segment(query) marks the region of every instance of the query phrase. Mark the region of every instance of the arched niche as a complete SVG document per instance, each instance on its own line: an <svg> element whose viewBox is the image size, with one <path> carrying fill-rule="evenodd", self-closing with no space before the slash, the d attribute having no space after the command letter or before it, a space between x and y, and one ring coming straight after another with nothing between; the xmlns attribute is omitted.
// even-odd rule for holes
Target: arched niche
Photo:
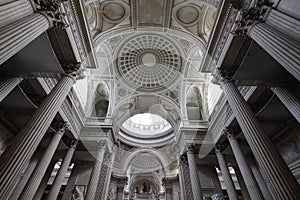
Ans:
<svg viewBox="0 0 300 200"><path fill-rule="evenodd" d="M106 117L108 111L109 105L109 90L107 85L105 82L100 82L96 88L94 100L94 113L96 117Z"/></svg>
<svg viewBox="0 0 300 200"><path fill-rule="evenodd" d="M199 86L198 85L194 85L189 88L189 89L186 96L186 109L188 120L202 120L204 119L203 104L203 96Z"/></svg>

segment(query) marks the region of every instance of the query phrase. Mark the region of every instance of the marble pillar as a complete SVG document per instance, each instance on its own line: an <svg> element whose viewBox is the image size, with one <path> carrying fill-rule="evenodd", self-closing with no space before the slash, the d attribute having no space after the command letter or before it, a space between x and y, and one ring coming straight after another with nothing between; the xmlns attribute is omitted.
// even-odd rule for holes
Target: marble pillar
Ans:
<svg viewBox="0 0 300 200"><path fill-rule="evenodd" d="M104 184L103 193L102 191L103 195L102 193L102 199L108 199L109 189L111 181L111 177L112 171L113 166L115 157L116 147L114 147L112 151L109 155L110 155L108 159L108 168Z"/></svg>
<svg viewBox="0 0 300 200"><path fill-rule="evenodd" d="M71 160L75 151L77 145L77 141L70 141L70 145L69 149L68 149L63 161L57 174L55 178L49 193L47 197L47 200L52 200L57 199L58 195L59 195L60 189L65 178L65 176L67 172L70 165Z"/></svg>
<svg viewBox="0 0 300 200"><path fill-rule="evenodd" d="M89 183L87 189L86 198L84 199L89 200L94 200L95 198L97 187L100 176L101 169L103 161L104 155L106 148L106 141L100 141L98 145L98 148L93 169L90 178Z"/></svg>
<svg viewBox="0 0 300 200"><path fill-rule="evenodd" d="M256 118L254 114L249 106L232 81L222 80L222 88L230 106L235 116L254 155L258 162L260 168L266 176L266 178L270 185L272 195L274 199L300 199L300 189L298 183L269 137L265 133L262 127Z"/></svg>
<svg viewBox="0 0 300 200"><path fill-rule="evenodd" d="M234 167L235 173L236 176L241 190L242 195L244 200L251 200L248 190L242 175L238 167Z"/></svg>
<svg viewBox="0 0 300 200"><path fill-rule="evenodd" d="M248 162L254 176L261 190L265 200L273 200L272 196L269 190L266 182L257 166L257 164L253 156L248 156L247 159Z"/></svg>
<svg viewBox="0 0 300 200"><path fill-rule="evenodd" d="M166 200L173 200L173 194L172 196L173 188L172 186L168 186L168 188L167 186L165 190L166 196Z"/></svg>
<svg viewBox="0 0 300 200"><path fill-rule="evenodd" d="M18 183L14 190L9 199L11 200L15 200L18 199L21 194L22 191L26 185L31 176L35 169L38 164L39 161L42 156L42 152L38 151L36 151L31 160L24 173L22 173L21 178L18 182Z"/></svg>
<svg viewBox="0 0 300 200"><path fill-rule="evenodd" d="M117 188L117 199L115 200L123 200L124 186L122 185L118 185Z"/></svg>
<svg viewBox="0 0 300 200"><path fill-rule="evenodd" d="M255 23L248 31L248 35L268 53L279 63L299 81L300 81L300 50L299 45L300 47L300 41L295 40L277 30L273 27L265 23Z"/></svg>
<svg viewBox="0 0 300 200"><path fill-rule="evenodd" d="M264 199L262 194L256 181L248 164L245 158L237 140L235 139L234 135L234 131L232 127L226 127L224 131L227 136L229 142L234 155L236 159L237 163L247 189L251 198L251 199L262 200Z"/></svg>
<svg viewBox="0 0 300 200"><path fill-rule="evenodd" d="M181 199L189 199L187 194L187 190L185 180L186 182L186 176L189 175L189 174L185 172L187 170L184 170L188 167L187 164L187 157L184 155L183 155L179 157L178 170L179 170L179 181L180 185Z"/></svg>
<svg viewBox="0 0 300 200"><path fill-rule="evenodd" d="M230 200L238 200L237 194L234 185L232 178L229 172L228 168L221 150L218 146L215 151L216 153L217 158L220 168L224 181L226 188L226 190L228 194Z"/></svg>
<svg viewBox="0 0 300 200"><path fill-rule="evenodd" d="M19 200L24 200L33 199L34 196L41 182L49 164L50 164L52 158L56 150L61 138L68 127L68 124L65 122L62 122L55 124L55 127L56 131L49 144L44 154L35 169L29 180L20 197Z"/></svg>
<svg viewBox="0 0 300 200"><path fill-rule="evenodd" d="M50 178L55 165L58 162L52 160L48 167L46 172L43 176L43 178L41 182L33 199L34 200L41 200L47 186L47 184Z"/></svg>
<svg viewBox="0 0 300 200"><path fill-rule="evenodd" d="M0 85L0 102L17 86L22 80L22 78L14 77L0 77L1 78Z"/></svg>
<svg viewBox="0 0 300 200"><path fill-rule="evenodd" d="M202 199L202 194L200 181L197 170L197 165L195 160L194 147L191 143L188 147L187 152L188 162L190 175L192 190L194 199Z"/></svg>
<svg viewBox="0 0 300 200"><path fill-rule="evenodd" d="M290 112L296 119L300 124L300 100L296 98L297 97L293 94L287 89L283 87L273 87L271 89L286 107Z"/></svg>
<svg viewBox="0 0 300 200"><path fill-rule="evenodd" d="M14 1L8 1L8 2L1 5L0 8L0 27L2 27L11 23L27 16L33 13L34 11L33 6L32 6L30 1L28 0L16 0Z"/></svg>
<svg viewBox="0 0 300 200"><path fill-rule="evenodd" d="M212 183L214 190L214 196L220 199L224 199L223 191L222 190L220 181L216 170L215 167L211 166L209 166L210 171L210 175L212 182Z"/></svg>
<svg viewBox="0 0 300 200"><path fill-rule="evenodd" d="M74 71L69 74L62 77L57 84L48 95L39 107L34 113L31 118L27 121L24 127L20 131L8 147L1 157L0 168L0 199L7 199L10 195L16 185L17 179L20 174L24 168L26 164L32 156L50 125L52 121L76 80L79 78L83 78L82 71L79 66L73 66Z"/></svg>
<svg viewBox="0 0 300 200"><path fill-rule="evenodd" d="M75 186L79 173L80 173L81 163L80 161L75 161L74 166L71 173L69 178L65 189L61 200L71 200L72 196Z"/></svg>
<svg viewBox="0 0 300 200"><path fill-rule="evenodd" d="M10 58L17 53L44 32L51 27L51 22L44 14L38 13L34 13L19 20L0 28L0 65L1 65Z"/></svg>

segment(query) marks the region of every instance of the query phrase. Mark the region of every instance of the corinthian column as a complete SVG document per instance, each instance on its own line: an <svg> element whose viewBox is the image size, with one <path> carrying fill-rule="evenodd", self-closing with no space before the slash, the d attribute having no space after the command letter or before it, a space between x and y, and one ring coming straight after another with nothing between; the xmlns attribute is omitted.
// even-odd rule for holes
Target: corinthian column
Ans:
<svg viewBox="0 0 300 200"><path fill-rule="evenodd" d="M224 131L230 143L230 145L235 157L240 171L244 181L247 189L251 198L251 199L262 200L264 199L257 183L254 177L250 168L247 163L245 158L241 150L237 140L234 137L234 132L235 132L234 128L228 127L224 129Z"/></svg>
<svg viewBox="0 0 300 200"><path fill-rule="evenodd" d="M76 181L77 183L78 175L79 175L81 170L80 170L82 166L80 161L75 161L74 166L71 173L69 178L65 189L62 197L61 200L70 200L72 197L73 191L75 187Z"/></svg>
<svg viewBox="0 0 300 200"><path fill-rule="evenodd" d="M300 81L300 67L299 69L300 63L300 42L293 39L279 31L267 24L263 23L255 23L249 30L248 35L256 42L267 52L279 63L299 81Z"/></svg>
<svg viewBox="0 0 300 200"><path fill-rule="evenodd" d="M56 150L61 138L68 126L67 123L63 122L55 125L56 131L42 158L41 159L38 164L30 178L19 199L20 200L24 200L33 199L34 196L41 182L49 164Z"/></svg>
<svg viewBox="0 0 300 200"><path fill-rule="evenodd" d="M57 199L58 195L66 174L72 158L76 148L77 142L78 141L71 141L70 146L63 161L57 174L51 188L49 193L47 197L47 200L52 200Z"/></svg>
<svg viewBox="0 0 300 200"><path fill-rule="evenodd" d="M94 200L100 175L102 165L105 151L106 147L106 141L103 140L99 142L97 153L95 159L96 159L95 162L94 167L91 174L87 190L86 196L86 200Z"/></svg>
<svg viewBox="0 0 300 200"><path fill-rule="evenodd" d="M191 200L193 199L192 195L191 186L189 178L188 164L186 155L181 155L179 158L179 179L180 187L181 199L187 200Z"/></svg>
<svg viewBox="0 0 300 200"><path fill-rule="evenodd" d="M229 81L223 80L222 85L223 90L226 97L231 108L254 155L257 160L258 164L270 185L272 193L274 199L300 199L300 189L298 183L279 153L269 137L265 133L262 127L254 115L249 106L240 93L237 88L233 83Z"/></svg>
<svg viewBox="0 0 300 200"><path fill-rule="evenodd" d="M62 77L61 79L48 95L39 107L25 125L20 131L3 154L2 154L1 158L0 167L0 199L7 199L13 190L15 186L18 177L24 168L26 164L32 156L50 125L52 121L69 92L75 82L79 78L83 78L79 65L73 66L75 72L69 74Z"/></svg>
<svg viewBox="0 0 300 200"><path fill-rule="evenodd" d="M226 190L228 194L230 200L238 200L236 190L233 183L232 178L230 174L226 163L222 153L220 147L216 147L216 154L222 175L224 179L225 187L226 185Z"/></svg>
<svg viewBox="0 0 300 200"><path fill-rule="evenodd" d="M31 14L20 19L12 23L6 25L0 28L0 65L10 58L30 43L48 29L52 27L59 28L63 28L67 27L63 19L65 17L60 10L60 6L56 2L48 1L42 4L38 5L37 8L39 12Z"/></svg>
<svg viewBox="0 0 300 200"><path fill-rule="evenodd" d="M194 199L202 199L202 195L200 182L197 170L197 167L194 154L194 147L191 143L188 147L187 153L189 169L191 182L192 190Z"/></svg>
<svg viewBox="0 0 300 200"><path fill-rule="evenodd" d="M300 100L296 98L294 94L293 94L285 88L281 87L273 87L275 88L271 88L271 89L281 101L300 124Z"/></svg>
<svg viewBox="0 0 300 200"><path fill-rule="evenodd" d="M0 29L0 65L10 58L30 43L40 35L44 32L51 27L51 23L46 16L40 13L34 13L19 20L13 23L7 25L1 28Z"/></svg>
<svg viewBox="0 0 300 200"><path fill-rule="evenodd" d="M22 78L12 77L3 77L3 78L0 82L0 102L17 86L22 80Z"/></svg>

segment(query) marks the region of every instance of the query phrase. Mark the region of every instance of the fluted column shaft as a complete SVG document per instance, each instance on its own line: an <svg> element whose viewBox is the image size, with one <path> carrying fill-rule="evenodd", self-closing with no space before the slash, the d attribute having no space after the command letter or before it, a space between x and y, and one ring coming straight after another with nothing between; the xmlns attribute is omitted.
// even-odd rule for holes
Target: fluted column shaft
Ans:
<svg viewBox="0 0 300 200"><path fill-rule="evenodd" d="M57 113L59 109L66 97L72 86L75 82L74 78L70 76L64 76L57 84L49 94L27 122L24 127L17 135L6 150L1 156L0 171L0 199L7 199L14 187L16 182L16 179L21 172L25 165L29 160L33 154L37 147L50 125L54 117Z"/></svg>
<svg viewBox="0 0 300 200"><path fill-rule="evenodd" d="M70 200L72 196L78 176L78 175L80 171L80 166L81 168L80 162L75 162L74 167L72 170L71 174L68 180L67 185L64 191L64 193L62 197L62 200Z"/></svg>
<svg viewBox="0 0 300 200"><path fill-rule="evenodd" d="M45 173L41 182L33 199L34 200L41 200L42 197L44 193L47 186L48 181L50 178L53 170L56 163L57 162L52 160L47 169L46 173Z"/></svg>
<svg viewBox="0 0 300 200"><path fill-rule="evenodd" d="M223 155L220 150L216 150L216 154L217 158L224 181L226 188L226 190L228 194L230 200L238 200L236 190L234 186L233 181L228 169L227 165L223 156Z"/></svg>
<svg viewBox="0 0 300 200"><path fill-rule="evenodd" d="M252 26L249 30L248 35L256 42L267 52L279 63L299 81L300 81L300 67L299 69L300 63L300 42L292 39L288 36L267 24L263 23L257 23Z"/></svg>
<svg viewBox="0 0 300 200"><path fill-rule="evenodd" d="M42 152L41 152L38 150L33 156L30 162L18 183L13 192L9 198L10 200L14 200L18 199L30 178L41 157L42 157Z"/></svg>
<svg viewBox="0 0 300 200"><path fill-rule="evenodd" d="M60 189L65 178L66 172L67 174L68 168L69 166L74 153L76 148L76 143L75 145L71 145L73 146L69 148L64 159L56 176L49 193L47 197L47 200L52 200L57 199L58 195L60 191Z"/></svg>
<svg viewBox="0 0 300 200"><path fill-rule="evenodd" d="M22 80L22 78L12 77L4 77L0 82L0 102L17 86Z"/></svg>
<svg viewBox="0 0 300 200"><path fill-rule="evenodd" d="M233 137L235 136L229 134L227 136L231 146L231 148L233 152L235 157L240 171L242 175L243 179L248 191L251 198L251 199L262 200L264 199L256 181L248 164L247 163L245 158L241 150L237 140Z"/></svg>
<svg viewBox="0 0 300 200"><path fill-rule="evenodd" d="M224 196L222 190L220 181L218 177L218 175L215 168L211 166L209 166L210 170L210 178L211 176L214 192L214 196L215 194L218 198L223 199L224 199Z"/></svg>
<svg viewBox="0 0 300 200"><path fill-rule="evenodd" d="M117 186L117 196L116 200L123 200L124 186Z"/></svg>
<svg viewBox="0 0 300 200"><path fill-rule="evenodd" d="M202 195L200 182L197 170L197 167L194 154L194 149L193 151L192 147L189 147L189 148L187 152L188 162L190 175L192 190L194 199L202 199Z"/></svg>
<svg viewBox="0 0 300 200"><path fill-rule="evenodd" d="M272 196L263 177L256 164L253 157L251 157L246 160L250 161L248 162L254 176L261 190L265 200L273 200Z"/></svg>
<svg viewBox="0 0 300 200"><path fill-rule="evenodd" d="M185 186L184 179L185 181L184 177L183 166L181 165L186 164L181 161L180 160L178 165L180 166L178 167L179 173L179 181L180 185L181 199L187 199L186 194Z"/></svg>
<svg viewBox="0 0 300 200"><path fill-rule="evenodd" d="M297 40L300 40L300 22L299 20L279 11L275 9L271 9L271 10L267 16L265 22L278 30L284 33Z"/></svg>
<svg viewBox="0 0 300 200"><path fill-rule="evenodd" d="M300 191L299 186L286 164L270 139L266 134L243 97L239 92L236 86L232 82L224 81L222 85L223 90L225 95L232 110L253 153L258 162L259 165L266 177L271 187L274 199L300 199Z"/></svg>
<svg viewBox="0 0 300 200"><path fill-rule="evenodd" d="M51 24L47 17L42 14L38 13L34 13L27 16L17 21L7 25L0 28L0 65L10 58L30 43L40 35L44 32L51 27Z"/></svg>
<svg viewBox="0 0 300 200"><path fill-rule="evenodd" d="M273 87L275 88L271 88L271 89L281 101L300 124L300 100L295 97L292 93L285 88L281 87Z"/></svg>
<svg viewBox="0 0 300 200"><path fill-rule="evenodd" d="M106 199L109 197L107 197L109 192L109 188L111 180L111 175L114 162L115 154L115 149L114 149L110 156L110 158L107 174L105 181L105 183L102 197L104 198L102 199Z"/></svg>
<svg viewBox="0 0 300 200"><path fill-rule="evenodd" d="M240 171L238 167L235 167L234 170L235 170L235 174L237 178L241 191L242 195L244 200L251 200L250 196L248 191L244 180Z"/></svg>
<svg viewBox="0 0 300 200"><path fill-rule="evenodd" d="M32 14L34 11L32 6L29 0L16 0L9 3L6 3L0 6L0 27L4 26L10 23L28 15Z"/></svg>
<svg viewBox="0 0 300 200"><path fill-rule="evenodd" d="M38 164L30 178L19 199L20 200L24 200L33 199L34 196L41 182L49 164L50 164L52 158L56 150L61 138L65 131L65 127L61 127L61 129L56 131L56 132L51 140L51 141L46 150L46 151L41 159Z"/></svg>
<svg viewBox="0 0 300 200"><path fill-rule="evenodd" d="M97 188L98 183L100 176L101 169L103 161L105 150L106 147L104 142L103 144L102 141L99 145L99 149L98 149L95 162L94 167L91 174L87 190L86 196L86 200L94 200Z"/></svg>

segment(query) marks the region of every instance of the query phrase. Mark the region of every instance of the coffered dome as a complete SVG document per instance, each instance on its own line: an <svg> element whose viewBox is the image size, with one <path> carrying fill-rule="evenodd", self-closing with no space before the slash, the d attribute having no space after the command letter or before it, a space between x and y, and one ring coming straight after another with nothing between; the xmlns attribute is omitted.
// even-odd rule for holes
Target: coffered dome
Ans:
<svg viewBox="0 0 300 200"><path fill-rule="evenodd" d="M122 45L118 53L117 62L117 69L120 80L131 88L143 91L157 91L167 87L173 83L178 76L181 69L181 57L178 49L169 39L157 34L140 34L129 39Z"/></svg>

